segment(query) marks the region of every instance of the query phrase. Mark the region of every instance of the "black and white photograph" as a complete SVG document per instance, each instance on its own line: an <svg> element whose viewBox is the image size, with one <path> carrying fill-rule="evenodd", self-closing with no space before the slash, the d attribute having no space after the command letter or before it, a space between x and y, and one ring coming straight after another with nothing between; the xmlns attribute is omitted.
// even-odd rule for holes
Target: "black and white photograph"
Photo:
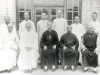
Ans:
<svg viewBox="0 0 100 75"><path fill-rule="evenodd" d="M100 0L0 0L0 75L90 75L99 75L100 73Z"/></svg>

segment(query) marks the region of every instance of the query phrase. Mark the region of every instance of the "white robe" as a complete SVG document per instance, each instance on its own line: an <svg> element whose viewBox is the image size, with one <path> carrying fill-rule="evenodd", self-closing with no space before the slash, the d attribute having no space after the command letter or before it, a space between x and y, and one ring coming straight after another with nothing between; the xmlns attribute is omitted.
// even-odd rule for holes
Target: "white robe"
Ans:
<svg viewBox="0 0 100 75"><path fill-rule="evenodd" d="M91 25L92 25L94 29L95 33L97 33L98 36L97 41L97 47L99 50L100 52L100 22L98 21L93 22L95 21L93 21L88 24ZM100 55L99 53L98 59L98 63L100 66Z"/></svg>
<svg viewBox="0 0 100 75"><path fill-rule="evenodd" d="M25 24L28 22L31 24L32 28L32 30L36 31L34 22L30 21L32 20L25 21L25 20L21 22L19 26L19 35L24 31L26 30Z"/></svg>
<svg viewBox="0 0 100 75"><path fill-rule="evenodd" d="M47 24L48 20L41 20L39 21L38 21L37 26L37 30L39 42L40 45L40 42L42 35L47 29Z"/></svg>
<svg viewBox="0 0 100 75"><path fill-rule="evenodd" d="M67 20L63 18L58 19L60 18L56 18L53 22L53 29L57 32L59 40L60 40L61 36L67 32L66 28L68 24L67 25Z"/></svg>
<svg viewBox="0 0 100 75"><path fill-rule="evenodd" d="M84 35L85 31L85 29L83 25L79 23L76 25L75 23L73 24L72 25L72 33L73 33L77 36L79 43L79 48L78 48L80 55L79 62L82 63L81 52L80 50L82 41L81 37Z"/></svg>
<svg viewBox="0 0 100 75"><path fill-rule="evenodd" d="M37 67L37 61L39 56L38 51L38 37L37 33L33 30L29 31L31 32L26 31L22 32L20 37L19 48L20 50L18 62L18 66L20 70L30 70ZM34 48L30 51L28 52L25 48L27 47L31 47Z"/></svg>
<svg viewBox="0 0 100 75"><path fill-rule="evenodd" d="M0 39L2 42L2 38L6 35L4 34L8 33L8 29L6 23L2 23L4 24L0 25ZM14 28L13 29L14 32L16 32L15 26L13 25Z"/></svg>
<svg viewBox="0 0 100 75"><path fill-rule="evenodd" d="M0 49L2 49L2 50L0 50L0 71L9 70L16 66L17 54L16 50L18 50L18 42L19 42L19 39L17 33L16 32L11 32L11 33L8 32L8 33L7 32L5 36L3 36L3 41L2 42L0 41ZM3 49L2 48L3 48Z"/></svg>

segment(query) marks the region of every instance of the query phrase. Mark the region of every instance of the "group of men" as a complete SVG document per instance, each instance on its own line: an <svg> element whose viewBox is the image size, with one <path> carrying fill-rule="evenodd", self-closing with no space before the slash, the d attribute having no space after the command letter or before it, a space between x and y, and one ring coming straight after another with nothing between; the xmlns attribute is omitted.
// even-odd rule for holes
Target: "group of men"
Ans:
<svg viewBox="0 0 100 75"><path fill-rule="evenodd" d="M71 67L74 72L75 68L78 64L79 63L81 63L84 69L83 71L86 72L88 69L88 67L93 67L93 72L96 73L97 73L96 67L98 67L98 59L100 47L100 35L99 37L100 31L100 22L97 21L97 17L98 15L95 11L92 15L93 21L89 23L86 27L86 28L81 24L80 23L80 19L77 15L74 20L75 21L74 24L70 25L67 24L67 20L62 17L62 15L63 15L61 10L58 10L57 13L57 18L52 22L47 20L46 18L47 16L45 12L42 12L41 16L41 20L38 22L37 23L37 30L34 23L30 20L29 19L29 13L27 12L24 13L24 16L25 20L20 23L19 28L19 33L16 32L15 26L10 23L10 19L8 16L4 18L5 23L0 26L0 72L7 70L11 71L16 65L17 63L19 70L26 72L32 72L37 66L37 64L39 56L40 56L41 63L41 67L46 73L48 70L48 68L52 68L53 73L56 69L57 69L59 64L61 64L63 68L64 72L67 68Z"/></svg>

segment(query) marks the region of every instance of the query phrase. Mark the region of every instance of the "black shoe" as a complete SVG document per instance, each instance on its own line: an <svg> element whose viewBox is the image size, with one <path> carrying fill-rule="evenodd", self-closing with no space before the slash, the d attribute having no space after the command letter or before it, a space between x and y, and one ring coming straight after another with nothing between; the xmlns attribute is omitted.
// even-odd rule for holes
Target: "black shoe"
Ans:
<svg viewBox="0 0 100 75"><path fill-rule="evenodd" d="M78 64L80 67L82 65L79 61Z"/></svg>

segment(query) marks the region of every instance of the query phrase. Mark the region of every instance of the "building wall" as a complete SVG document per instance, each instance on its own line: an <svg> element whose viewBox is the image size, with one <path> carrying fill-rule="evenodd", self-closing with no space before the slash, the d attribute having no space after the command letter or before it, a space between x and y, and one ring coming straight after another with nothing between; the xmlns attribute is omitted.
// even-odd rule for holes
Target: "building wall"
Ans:
<svg viewBox="0 0 100 75"><path fill-rule="evenodd" d="M15 0L0 0L0 26L4 21L4 16L9 16L11 18L11 22L15 24L16 20L16 9Z"/></svg>
<svg viewBox="0 0 100 75"><path fill-rule="evenodd" d="M92 14L93 12L97 12L98 14L98 19L100 22L100 0L82 0L82 14L81 12L82 16L81 19L82 17L82 24L86 26L91 20L92 22Z"/></svg>
<svg viewBox="0 0 100 75"><path fill-rule="evenodd" d="M81 20L82 24L86 26L92 19L92 14L93 12L97 12L98 14L98 19L100 22L100 0L82 0L82 9L81 18L82 22ZM0 0L0 26L4 21L4 16L8 16L6 15L10 16L11 20L11 22L16 23L16 6L15 1L17 0Z"/></svg>

